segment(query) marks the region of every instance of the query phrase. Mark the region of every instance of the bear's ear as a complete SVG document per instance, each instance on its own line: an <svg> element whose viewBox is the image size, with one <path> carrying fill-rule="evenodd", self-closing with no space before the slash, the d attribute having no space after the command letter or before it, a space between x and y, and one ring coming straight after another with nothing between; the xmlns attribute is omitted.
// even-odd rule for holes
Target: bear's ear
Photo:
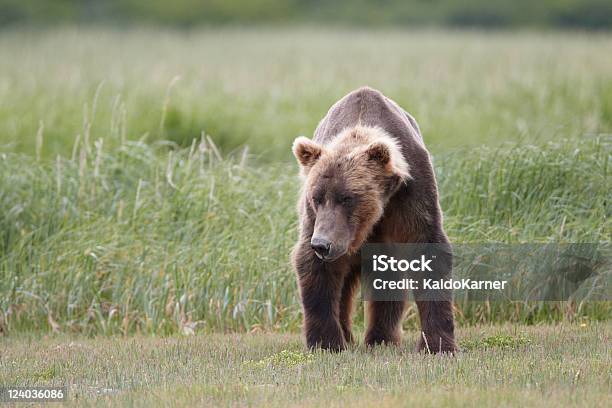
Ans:
<svg viewBox="0 0 612 408"><path fill-rule="evenodd" d="M303 136L299 136L301 137L296 138L294 142L292 147L293 153L301 166L302 166L303 170L307 170L314 165L321 156L323 152L323 147L311 140Z"/></svg>
<svg viewBox="0 0 612 408"><path fill-rule="evenodd" d="M367 159L376 163L384 168L386 172L395 175L402 181L407 181L411 178L409 172L409 167L403 156L399 147L396 143L385 140L377 140L368 145L365 152Z"/></svg>
<svg viewBox="0 0 612 408"><path fill-rule="evenodd" d="M387 166L387 165L391 159L391 153L388 146L384 143L380 142L374 142L367 146L366 154L367 154L369 160L377 162L383 166Z"/></svg>

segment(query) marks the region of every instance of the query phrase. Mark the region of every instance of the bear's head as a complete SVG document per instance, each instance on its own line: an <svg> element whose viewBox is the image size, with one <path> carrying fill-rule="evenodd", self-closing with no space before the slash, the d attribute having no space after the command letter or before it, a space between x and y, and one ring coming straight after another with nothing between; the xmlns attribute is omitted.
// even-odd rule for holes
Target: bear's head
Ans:
<svg viewBox="0 0 612 408"><path fill-rule="evenodd" d="M301 175L304 180L303 193L307 222L313 223L310 244L319 258L326 261L333 261L347 253L355 253L362 245L383 214L385 206L391 197L401 185L410 179L409 167L403 156L397 141L382 129L360 126L342 131L331 143L324 146L304 137L298 137L293 143L293 152L300 164Z"/></svg>

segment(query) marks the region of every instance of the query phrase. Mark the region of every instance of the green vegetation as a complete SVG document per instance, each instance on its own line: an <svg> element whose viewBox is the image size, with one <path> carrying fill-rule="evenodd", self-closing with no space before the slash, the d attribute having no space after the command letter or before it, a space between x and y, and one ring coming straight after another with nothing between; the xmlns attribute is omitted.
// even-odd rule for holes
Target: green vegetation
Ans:
<svg viewBox="0 0 612 408"><path fill-rule="evenodd" d="M521 334L514 336L506 334L500 334L482 338L470 339L463 339L460 345L461 349L465 351L488 348L501 348L510 349L528 345L532 342L530 338L521 333Z"/></svg>
<svg viewBox="0 0 612 408"><path fill-rule="evenodd" d="M435 155L458 147L491 146L507 140L536 144L550 140L591 138L612 129L612 36L606 35L460 32L446 31L378 31L311 29L225 29L185 32L145 29L64 29L37 31L17 30L0 33L0 150L35 155L37 133L41 130L43 142L39 154L54 161L57 154L71 157L76 136L91 143L102 137L105 151L118 146L121 140L169 141L185 148L204 131L225 154L248 145L251 153L269 161L291 161L290 144L297 135L310 135L331 104L354 88L367 84L380 89L414 114L420 124L429 147Z"/></svg>
<svg viewBox="0 0 612 408"><path fill-rule="evenodd" d="M288 255L296 237L297 167L288 149L295 135L310 134L333 101L364 83L381 89L415 115L433 155L447 230L453 242L610 242L610 163L612 155L612 39L608 34L509 33L434 31L295 29L228 29L181 31L142 29L64 28L47 30L19 29L0 31L0 385L68 385L70 405L193 406L204 405L327 406L608 406L611 380L611 302L455 302L461 352L454 357L414 354L418 323L415 305L408 306L403 346L366 349L361 343L340 354L305 351L299 334L300 306ZM26 8L37 14L34 0L0 5ZM356 312L356 332L363 332L363 305ZM48 5L74 11L74 2L63 0ZM114 2L83 2L98 7L112 9ZM231 2L211 1L205 7L231 7ZM148 2L163 10L162 2Z"/></svg>
<svg viewBox="0 0 612 408"><path fill-rule="evenodd" d="M254 369L269 367L293 367L314 362L314 354L301 352L297 351L283 350L277 353L257 361L249 360L242 362L247 367L256 368Z"/></svg>
<svg viewBox="0 0 612 408"><path fill-rule="evenodd" d="M365 82L382 89L416 115L434 155L447 231L454 242L610 242L609 167L611 154L612 96L612 42L608 36L456 33L440 32L407 32L224 30L193 33L67 29L42 33L15 31L0 35L0 318L0 332L55 331L95 334L143 333L160 334L225 331L299 330L300 312L297 291L288 260L296 234L297 169L288 147L297 134L310 134L332 101ZM457 301L457 316L460 324L513 321L527 323L564 320L597 320L610 318L610 303L482 303ZM416 309L409 307L406 328L417 327ZM361 308L356 315L358 328L364 321Z"/></svg>
<svg viewBox="0 0 612 408"><path fill-rule="evenodd" d="M200 142L183 151L130 142L108 151L101 139L94 144L80 143L74 160L62 158L44 162L20 154L5 154L0 161L1 206L0 217L0 304L5 330L48 329L107 334L132 332L167 333L200 329L212 330L297 329L300 315L297 291L288 260L291 247L296 237L295 201L299 185L294 164L250 164L248 155L222 159L211 141ZM607 168L612 151L609 139L596 138L532 146L461 151L436 157L447 230L453 242L555 242L596 242L609 240L611 230ZM584 317L609 318L609 303L513 305L466 302L458 304L459 322L510 321L530 322ZM407 324L416 324L415 312L411 309Z"/></svg>
<svg viewBox="0 0 612 408"><path fill-rule="evenodd" d="M357 406L393 407L407 405L425 407L470 406L572 406L605 407L609 405L612 358L610 343L612 328L609 322L584 325L470 327L459 329L458 335L462 343L479 343L482 339L499 338L512 339L466 350L454 357L432 356L413 353L417 332L405 333L402 347L379 347L368 351L361 345L340 354L319 353L306 354L298 334L222 334L161 338L136 336L87 338L62 335L45 338L18 336L0 341L0 383L15 385L68 385L69 405L74 406L247 406L324 406L328 407Z"/></svg>
<svg viewBox="0 0 612 408"><path fill-rule="evenodd" d="M607 0L542 0L538 1L518 0L510 2L503 0L466 0L459 2L448 0L425 1L421 0L338 0L332 1L310 0L206 0L176 0L169 2L162 0L149 0L145 2L136 0L57 0L50 2L43 0L4 0L0 6L0 23L22 23L87 22L100 21L122 24L130 22L142 22L181 26L192 26L198 24L283 24L300 22L345 24L373 26L387 25L410 26L436 25L494 27L525 26L552 27L574 27L597 29L612 27L612 7Z"/></svg>

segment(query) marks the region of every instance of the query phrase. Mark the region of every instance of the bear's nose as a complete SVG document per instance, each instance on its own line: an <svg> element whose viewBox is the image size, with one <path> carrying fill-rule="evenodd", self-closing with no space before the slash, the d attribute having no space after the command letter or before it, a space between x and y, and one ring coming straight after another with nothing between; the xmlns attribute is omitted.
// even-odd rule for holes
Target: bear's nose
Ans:
<svg viewBox="0 0 612 408"><path fill-rule="evenodd" d="M311 247L320 258L323 258L329 255L331 247L331 242L325 239L319 238L314 238L314 236L311 240Z"/></svg>

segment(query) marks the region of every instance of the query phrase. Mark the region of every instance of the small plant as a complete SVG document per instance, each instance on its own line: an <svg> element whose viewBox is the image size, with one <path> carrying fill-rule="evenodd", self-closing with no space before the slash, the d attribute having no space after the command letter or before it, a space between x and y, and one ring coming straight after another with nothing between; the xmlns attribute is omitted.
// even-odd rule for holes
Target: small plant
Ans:
<svg viewBox="0 0 612 408"><path fill-rule="evenodd" d="M243 365L248 367L255 368L278 367L292 368L301 365L311 364L314 360L313 354L307 353L288 351L290 350L283 350L280 352L272 355L258 361L250 360L243 362Z"/></svg>
<svg viewBox="0 0 612 408"><path fill-rule="evenodd" d="M54 366L50 366L32 374L32 378L36 381L49 381L55 378L58 374L56 369Z"/></svg>
<svg viewBox="0 0 612 408"><path fill-rule="evenodd" d="M522 347L531 344L531 340L523 334L521 334L514 336L502 334L497 334L499 335L490 336L479 339L471 340L463 340L461 343L461 348L465 350L469 350L487 348L494 348L513 349Z"/></svg>

